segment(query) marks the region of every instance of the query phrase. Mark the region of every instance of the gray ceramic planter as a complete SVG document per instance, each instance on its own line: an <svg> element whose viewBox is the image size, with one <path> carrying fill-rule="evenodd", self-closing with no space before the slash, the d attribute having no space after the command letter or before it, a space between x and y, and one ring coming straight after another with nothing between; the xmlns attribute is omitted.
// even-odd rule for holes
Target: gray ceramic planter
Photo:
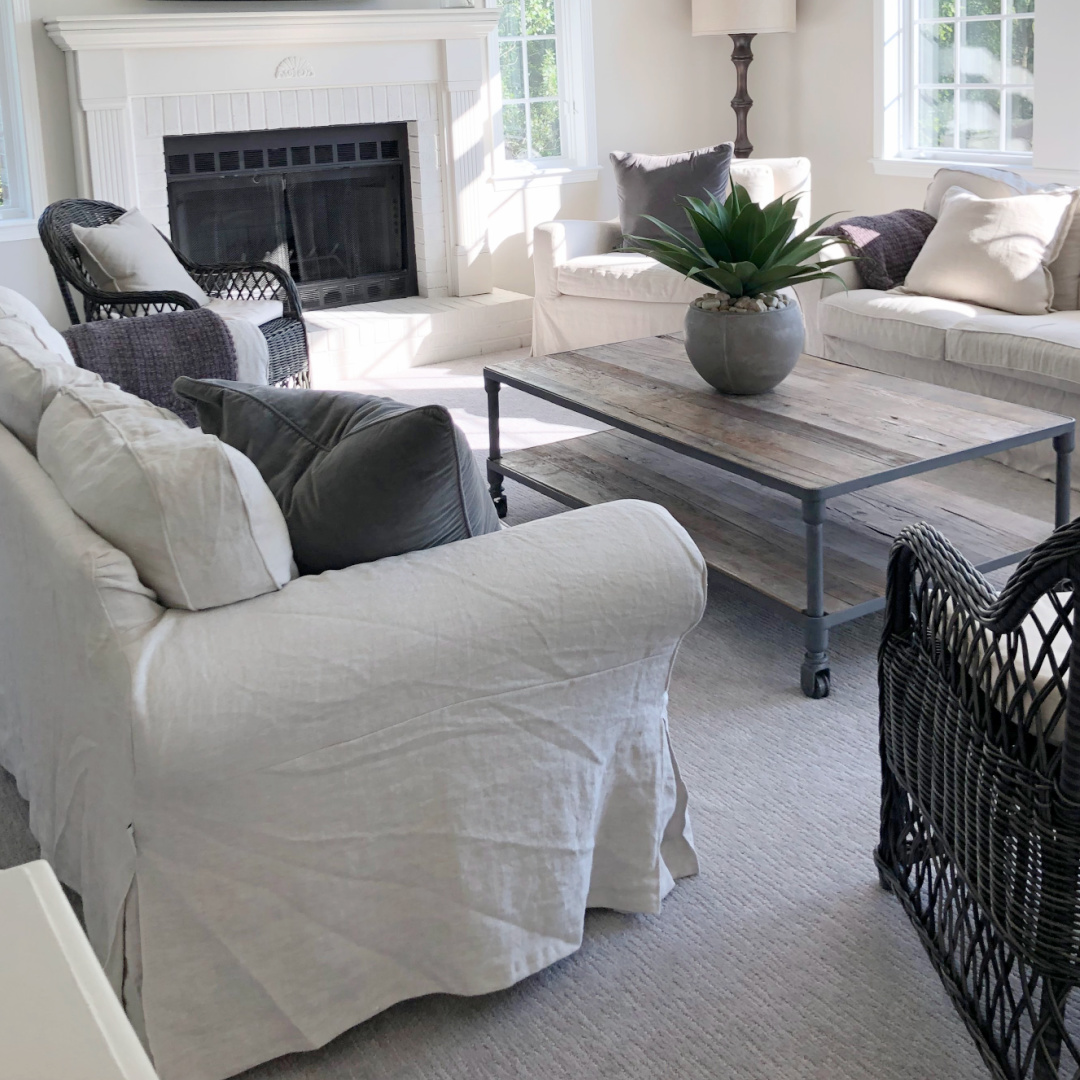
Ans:
<svg viewBox="0 0 1080 1080"><path fill-rule="evenodd" d="M801 309L797 303L792 302L782 308L758 313L735 313L724 311L704 311L692 305L688 309L685 321L685 347L692 365L705 380L723 394L752 395L767 392L780 383L793 369L803 350L805 333Z"/></svg>

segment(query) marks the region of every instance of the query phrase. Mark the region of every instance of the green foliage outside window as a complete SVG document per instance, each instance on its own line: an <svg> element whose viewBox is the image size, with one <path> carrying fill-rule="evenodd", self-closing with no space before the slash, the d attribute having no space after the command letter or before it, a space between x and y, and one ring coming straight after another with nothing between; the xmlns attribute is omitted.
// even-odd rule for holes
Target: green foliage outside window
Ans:
<svg viewBox="0 0 1080 1080"><path fill-rule="evenodd" d="M1034 109L1035 37L1035 0L914 0L917 22L915 38L916 47L915 146L922 149L1030 152Z"/></svg>
<svg viewBox="0 0 1080 1080"><path fill-rule="evenodd" d="M501 0L501 15L498 34L503 103L503 137L506 157L511 160L556 158L562 156L562 147L555 4L555 0Z"/></svg>

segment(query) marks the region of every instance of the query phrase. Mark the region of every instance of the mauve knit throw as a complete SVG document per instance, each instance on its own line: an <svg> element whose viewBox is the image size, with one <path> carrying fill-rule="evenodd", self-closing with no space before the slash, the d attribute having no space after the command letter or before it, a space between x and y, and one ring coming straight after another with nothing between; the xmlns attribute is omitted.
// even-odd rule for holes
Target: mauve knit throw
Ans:
<svg viewBox="0 0 1080 1080"><path fill-rule="evenodd" d="M901 209L887 214L872 216L857 216L821 229L819 234L845 237L854 244L851 254L859 255L860 261L856 264L863 288L886 290L902 285L936 223L936 219L928 213L914 209Z"/></svg>
<svg viewBox="0 0 1080 1080"><path fill-rule="evenodd" d="M212 311L196 310L90 322L73 327L64 334L78 366L95 372L126 391L174 412L191 427L199 427L194 405L173 393L173 384L181 376L235 381L237 377L237 359L232 339L223 320Z"/></svg>

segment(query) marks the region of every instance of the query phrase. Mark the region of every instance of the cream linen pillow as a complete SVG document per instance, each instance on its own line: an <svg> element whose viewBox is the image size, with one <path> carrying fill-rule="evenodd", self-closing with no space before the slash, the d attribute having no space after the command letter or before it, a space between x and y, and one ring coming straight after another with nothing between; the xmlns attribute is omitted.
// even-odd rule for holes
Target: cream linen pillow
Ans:
<svg viewBox="0 0 1080 1080"><path fill-rule="evenodd" d="M38 442L38 459L71 507L99 534L130 557L143 583L168 607L201 610L234 603L282 588L296 573L284 515L254 464L238 451L201 431L190 429L173 414L107 384L93 387L62 387L42 417Z"/></svg>
<svg viewBox="0 0 1080 1080"><path fill-rule="evenodd" d="M184 269L164 237L138 210L129 210L111 223L95 227L72 225L72 232L91 277L102 291L128 293L171 291L185 293L204 307L210 298Z"/></svg>
<svg viewBox="0 0 1080 1080"><path fill-rule="evenodd" d="M69 364L74 364L74 359L67 343L61 333L54 328L40 311L31 301L12 289L0 287L0 319L12 317L18 318L28 324L42 345Z"/></svg>
<svg viewBox="0 0 1080 1080"><path fill-rule="evenodd" d="M44 345L41 330L22 318L1 312L12 309L0 304L0 422L18 438L32 453L36 453L38 430L43 413L61 386L69 384L86 385L101 385L102 379L95 373L76 367L73 362Z"/></svg>
<svg viewBox="0 0 1080 1080"><path fill-rule="evenodd" d="M942 168L935 174L928 188L923 209L936 218L940 216L941 204L946 193L953 187L959 187L985 199L1001 198L1044 191L1065 190L1061 185L1052 184L1040 187L1025 180L1015 172L971 165L960 168ZM1080 213L1076 213L1060 252L1049 268L1054 282L1054 310L1077 310L1080 306Z"/></svg>
<svg viewBox="0 0 1080 1080"><path fill-rule="evenodd" d="M1060 252L1075 213L1076 193L1064 190L1001 198L984 199L956 187L945 194L938 221L906 278L905 291L940 298L968 302L1024 315L1047 314L1054 301L1054 284L1048 267Z"/></svg>

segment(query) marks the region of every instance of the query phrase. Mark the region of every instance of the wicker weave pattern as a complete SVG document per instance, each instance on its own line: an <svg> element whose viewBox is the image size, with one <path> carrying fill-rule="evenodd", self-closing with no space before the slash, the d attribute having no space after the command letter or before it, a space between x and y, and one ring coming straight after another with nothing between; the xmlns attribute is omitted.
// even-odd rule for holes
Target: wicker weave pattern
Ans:
<svg viewBox="0 0 1080 1080"><path fill-rule="evenodd" d="M905 530L895 544L890 565L885 630L879 658L879 676L883 781L881 840L876 856L883 883L898 894L995 1076L1017 1080L1080 1076L1080 1047L1070 1036L1066 1005L1080 978L1080 809L1080 709L1067 692L1074 655L1074 584L1080 564L1079 520L1057 532L1026 559L999 596L950 543L927 525ZM1042 599L1053 616L1041 618L1032 611Z"/></svg>
<svg viewBox="0 0 1080 1080"><path fill-rule="evenodd" d="M80 320L70 289L74 288L83 298L85 321L139 316L199 308L197 302L185 294L174 292L151 292L132 294L105 292L96 287L82 262L71 228L74 223L93 228L116 220L125 210L108 202L78 199L60 201L48 206L39 219L38 230L56 276L70 320L76 325ZM280 385L309 385L308 345L300 298L291 276L273 263L206 265L195 264L174 248L174 253L191 277L211 296L241 299L280 299L283 303L283 317L261 327L269 347L269 382Z"/></svg>

